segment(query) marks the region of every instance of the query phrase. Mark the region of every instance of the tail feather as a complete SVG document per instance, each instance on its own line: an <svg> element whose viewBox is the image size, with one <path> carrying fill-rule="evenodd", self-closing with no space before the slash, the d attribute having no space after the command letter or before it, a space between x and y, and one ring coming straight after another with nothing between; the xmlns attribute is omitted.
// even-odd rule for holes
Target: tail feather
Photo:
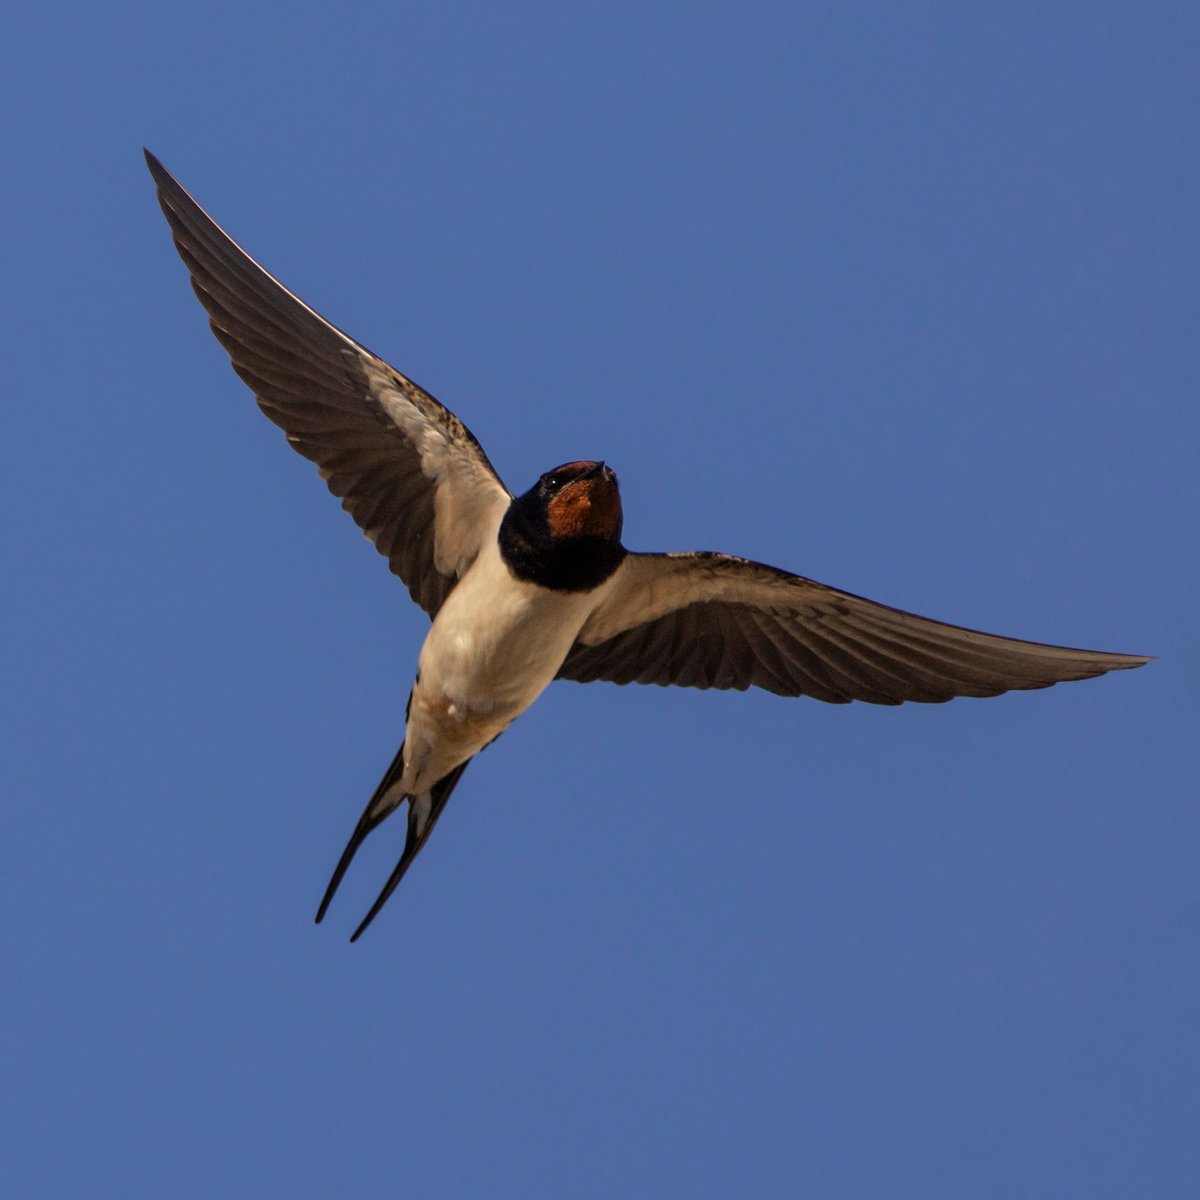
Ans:
<svg viewBox="0 0 1200 1200"><path fill-rule="evenodd" d="M349 940L353 943L360 937L383 907L401 881L412 862L425 844L450 796L470 761L470 759L456 767L424 793L407 797L409 804L407 836L402 856L375 902Z"/></svg>
<svg viewBox="0 0 1200 1200"><path fill-rule="evenodd" d="M327 887L315 918L317 924L321 922L349 866L365 838L407 798L400 794L389 799L388 794L403 775L404 765L403 756L404 746L403 742L365 808L344 850Z"/></svg>

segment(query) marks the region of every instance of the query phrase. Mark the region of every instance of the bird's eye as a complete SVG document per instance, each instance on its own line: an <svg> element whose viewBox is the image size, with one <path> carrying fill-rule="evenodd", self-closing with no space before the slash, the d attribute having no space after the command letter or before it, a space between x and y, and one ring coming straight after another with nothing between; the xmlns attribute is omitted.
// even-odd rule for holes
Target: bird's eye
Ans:
<svg viewBox="0 0 1200 1200"><path fill-rule="evenodd" d="M562 486L563 480L561 476L557 474L550 474L543 477L543 483L547 490L555 491Z"/></svg>

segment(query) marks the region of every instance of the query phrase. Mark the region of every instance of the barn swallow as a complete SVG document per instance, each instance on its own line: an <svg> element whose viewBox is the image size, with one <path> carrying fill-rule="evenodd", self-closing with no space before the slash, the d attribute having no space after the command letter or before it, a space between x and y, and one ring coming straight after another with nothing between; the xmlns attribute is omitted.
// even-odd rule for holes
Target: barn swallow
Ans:
<svg viewBox="0 0 1200 1200"><path fill-rule="evenodd" d="M431 619L407 705L403 742L354 829L316 913L319 923L362 841L405 802L408 834L400 860L351 940L357 940L389 898L426 842L470 760L514 721L554 679L767 691L837 703L945 702L956 696L992 696L1014 689L1035 689L1144 665L1146 657L1067 648L996 636L910 614L785 571L724 553L635 553L621 545L622 509L616 473L603 461L571 461L546 472L521 496L510 494L467 426L425 391L308 307L248 257L147 150L146 158L177 247L215 334L267 417L283 429L292 448L316 463L324 481Z"/></svg>

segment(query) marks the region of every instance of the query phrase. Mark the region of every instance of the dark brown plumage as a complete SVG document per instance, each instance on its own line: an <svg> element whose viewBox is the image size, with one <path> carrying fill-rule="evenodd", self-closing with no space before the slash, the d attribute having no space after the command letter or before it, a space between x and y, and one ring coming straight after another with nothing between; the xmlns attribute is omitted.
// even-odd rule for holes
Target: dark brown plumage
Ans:
<svg viewBox="0 0 1200 1200"><path fill-rule="evenodd" d="M462 422L429 394L311 310L257 264L221 230L148 150L145 157L158 189L160 203L214 333L229 354L235 370L254 393L264 414L285 431L290 446L317 464L327 486L388 561L422 609L434 617L471 556L458 553L453 543L439 547L434 501L440 485L459 495L465 521L479 508L479 496L510 498L478 442Z"/></svg>
<svg viewBox="0 0 1200 1200"><path fill-rule="evenodd" d="M559 678L744 690L753 685L784 696L808 696L834 704L857 700L892 705L906 701L943 702L957 696L992 696L1014 689L1035 689L1144 665L1147 657L1066 648L993 635L910 614L768 566L720 553L630 554L610 594L587 625L559 671Z"/></svg>

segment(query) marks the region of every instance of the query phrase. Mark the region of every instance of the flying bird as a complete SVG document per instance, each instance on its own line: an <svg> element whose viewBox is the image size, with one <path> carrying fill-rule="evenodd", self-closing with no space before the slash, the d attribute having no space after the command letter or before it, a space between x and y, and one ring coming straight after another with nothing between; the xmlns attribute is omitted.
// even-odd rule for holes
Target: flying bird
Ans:
<svg viewBox="0 0 1200 1200"><path fill-rule="evenodd" d="M431 619L407 705L403 741L350 836L316 914L319 923L361 843L389 816L407 802L407 836L400 860L351 940L357 940L385 904L422 848L472 757L499 736L555 678L743 690L753 686L784 696L893 705L1034 689L1144 665L1148 657L1068 648L996 636L910 614L776 568L723 553L635 553L621 544L622 509L616 473L603 461L570 461L546 472L521 496L510 493L467 426L423 389L317 314L247 256L147 150L146 158L177 247L215 334L267 417L283 429L292 448L316 463L324 481Z"/></svg>

